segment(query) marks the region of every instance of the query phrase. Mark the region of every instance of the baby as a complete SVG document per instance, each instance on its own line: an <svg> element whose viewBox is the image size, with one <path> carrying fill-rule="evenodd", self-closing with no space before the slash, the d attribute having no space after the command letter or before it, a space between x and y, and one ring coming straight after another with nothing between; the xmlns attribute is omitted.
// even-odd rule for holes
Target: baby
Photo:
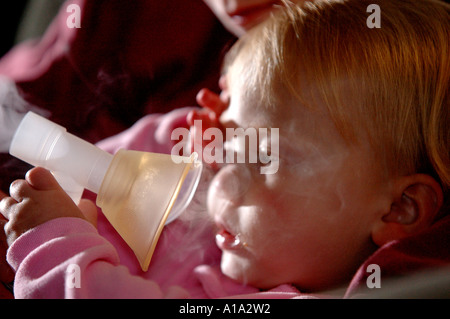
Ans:
<svg viewBox="0 0 450 319"><path fill-rule="evenodd" d="M215 275L226 288L228 295L269 291L288 284L296 292L320 292L348 284L361 264L385 244L419 234L448 215L448 194L450 181L448 84L449 80L449 7L442 2L429 0L377 1L381 12L381 28L369 28L367 8L373 1L350 0L346 1L319 1L298 6L288 4L267 21L241 38L228 54L225 66L229 106L225 111L217 110L217 123L223 128L279 128L276 151L266 150L272 144L258 136L259 149L279 162L277 171L272 174L261 174L261 168L267 161L226 164L215 175L208 190L207 209L217 227L216 243L220 250L220 274ZM127 272L114 255L114 251L87 221L83 212L91 215L96 211L92 203L84 202L82 207L75 206L45 169L36 168L28 173L25 181L16 181L11 186L11 196L1 201L0 210L9 221L5 227L10 249L8 254L10 262L18 272L16 296L109 296L113 292L143 297L183 297L196 295L185 283L164 292L144 274ZM85 279L75 293L63 285L67 266L78 264Z"/></svg>
<svg viewBox="0 0 450 319"><path fill-rule="evenodd" d="M448 78L449 74L448 43L448 7L433 1L379 2L383 24L381 29L370 29L365 25L367 1L340 1L335 3L321 2L305 6L302 10L294 8L272 20L234 48L236 55L228 72L231 103L220 119L225 127L280 127L279 168L277 174L262 176L251 167L228 166L221 170L214 179L208 198L208 208L220 229L219 246L223 251L221 269L227 276L263 289L271 288L280 283L292 283L303 290L318 291L350 280L359 264L383 244L424 230L438 218L449 183ZM241 245L235 245L237 235Z"/></svg>

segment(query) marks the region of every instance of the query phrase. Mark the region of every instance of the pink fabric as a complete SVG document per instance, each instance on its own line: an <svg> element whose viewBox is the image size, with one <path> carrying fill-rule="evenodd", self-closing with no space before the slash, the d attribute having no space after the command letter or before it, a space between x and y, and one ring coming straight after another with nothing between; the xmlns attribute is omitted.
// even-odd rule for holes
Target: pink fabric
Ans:
<svg viewBox="0 0 450 319"><path fill-rule="evenodd" d="M219 271L220 251L215 244L211 225L202 221L177 220L164 229L154 255L148 272L142 272L133 253L106 220L100 212L97 230L88 223L80 219L62 218L48 222L22 235L8 251L8 261L17 271L15 285L16 298L25 298L216 298L234 297L245 298L306 298L331 297L324 295L314 296L302 293L292 285L282 285L269 291L261 292L255 288L243 285L227 278ZM382 280L395 276L406 275L420 270L450 265L450 218L446 217L423 233L390 243L382 247L362 264L347 289L345 297L349 298L370 292L365 283L368 275L366 271L368 264L378 264L382 270ZM173 127L184 124L189 108L174 111L166 115L150 115L137 122L135 126L115 137L102 141L99 146L113 153L120 148L170 153L171 141L166 138ZM64 284L69 275L65 272L72 263L81 267L81 288L68 288ZM91 193L88 197L95 198Z"/></svg>
<svg viewBox="0 0 450 319"><path fill-rule="evenodd" d="M176 108L194 104L196 95L200 89L207 87L217 91L222 56L225 45L234 39L224 28L202 0L174 0L170 1L144 0L125 1L121 0L98 1L94 0L68 0L41 39L27 41L16 46L0 60L0 74L8 77L17 83L27 101L52 112L52 119L67 128L69 132L94 142L117 133L130 126L144 115L151 113L164 113ZM81 9L81 28L69 29L66 23L70 14L65 11L69 4L78 4Z"/></svg>
<svg viewBox="0 0 450 319"><path fill-rule="evenodd" d="M450 266L450 216L447 216L438 221L428 229L421 233L404 239L390 242L383 246L364 262L356 273L347 290L345 296L350 297L369 293L370 291L366 284L367 279L372 272L367 272L368 266L372 264L379 265L381 270L381 282L388 282L389 279L394 278L405 277L413 273L417 273Z"/></svg>

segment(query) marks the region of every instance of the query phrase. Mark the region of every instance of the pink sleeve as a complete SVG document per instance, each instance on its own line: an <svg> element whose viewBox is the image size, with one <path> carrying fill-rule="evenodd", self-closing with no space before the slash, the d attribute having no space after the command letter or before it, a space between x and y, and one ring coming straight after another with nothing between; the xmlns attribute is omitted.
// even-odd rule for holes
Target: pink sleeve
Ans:
<svg viewBox="0 0 450 319"><path fill-rule="evenodd" d="M8 261L16 271L15 286L15 298L185 298L189 296L187 292L179 287L172 287L164 292L155 282L131 275L127 267L119 265L119 260L116 250L108 241L98 234L96 229L90 224L82 219L72 218L59 218L38 226L21 236L10 248L8 252Z"/></svg>

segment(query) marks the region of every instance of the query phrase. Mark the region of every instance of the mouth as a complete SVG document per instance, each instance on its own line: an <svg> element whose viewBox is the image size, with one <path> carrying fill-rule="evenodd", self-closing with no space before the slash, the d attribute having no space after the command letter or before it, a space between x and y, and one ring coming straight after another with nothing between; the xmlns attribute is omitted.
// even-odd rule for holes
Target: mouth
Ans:
<svg viewBox="0 0 450 319"><path fill-rule="evenodd" d="M235 234L231 232L226 228L222 225L218 225L218 230L215 237L217 246L222 250L237 250L247 245L241 240L241 236L239 234Z"/></svg>

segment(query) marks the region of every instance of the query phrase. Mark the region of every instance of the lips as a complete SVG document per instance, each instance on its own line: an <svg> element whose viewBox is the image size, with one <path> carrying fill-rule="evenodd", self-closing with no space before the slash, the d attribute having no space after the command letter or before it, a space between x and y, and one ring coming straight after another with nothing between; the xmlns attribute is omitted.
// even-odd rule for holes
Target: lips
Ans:
<svg viewBox="0 0 450 319"><path fill-rule="evenodd" d="M222 250L237 250L247 246L242 240L239 230L240 231L238 219L239 221L238 213L236 210L237 208L234 204L227 200L224 201L220 198L216 198L216 201L214 202L215 206L211 211L214 217L214 221L216 226L216 245Z"/></svg>
<svg viewBox="0 0 450 319"><path fill-rule="evenodd" d="M242 247L243 245L239 235L236 235L230 232L224 228L220 227L216 235L216 243L219 248L223 250L236 250Z"/></svg>

